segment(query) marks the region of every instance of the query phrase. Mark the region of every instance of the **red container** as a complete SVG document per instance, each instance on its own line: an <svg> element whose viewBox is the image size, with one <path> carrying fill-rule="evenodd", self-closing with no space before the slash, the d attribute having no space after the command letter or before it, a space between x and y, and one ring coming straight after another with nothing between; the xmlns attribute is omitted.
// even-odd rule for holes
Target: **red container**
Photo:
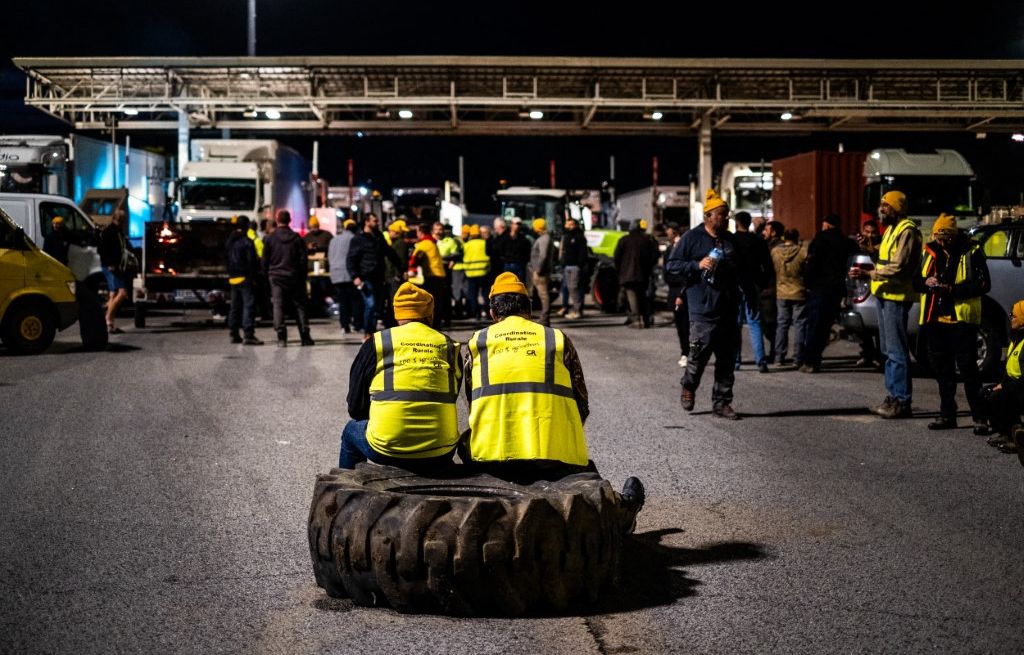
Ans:
<svg viewBox="0 0 1024 655"><path fill-rule="evenodd" d="M799 230L802 240L809 240L820 230L822 218L829 213L837 213L840 217L840 228L844 234L853 234L859 231L862 211L863 182L863 165L867 153L813 151L771 162L774 181L772 197L774 219L783 223L787 229L795 228Z"/></svg>

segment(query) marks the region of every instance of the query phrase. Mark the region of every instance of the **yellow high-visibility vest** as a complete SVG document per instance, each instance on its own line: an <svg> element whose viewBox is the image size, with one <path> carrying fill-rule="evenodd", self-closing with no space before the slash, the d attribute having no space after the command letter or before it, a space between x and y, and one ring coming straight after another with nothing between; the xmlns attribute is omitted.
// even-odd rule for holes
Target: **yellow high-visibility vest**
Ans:
<svg viewBox="0 0 1024 655"><path fill-rule="evenodd" d="M510 316L498 323L475 333L468 344L474 361L472 365L469 455L473 462L500 462L512 460L554 460L574 465L588 465L589 458L582 422L573 392L570 373L564 363L565 338L560 330L542 326L522 317Z"/></svg>
<svg viewBox="0 0 1024 655"><path fill-rule="evenodd" d="M1010 344L1006 365L1006 372L1009 377L1016 380L1020 380L1022 375L1020 359L1024 345L1024 337L1015 343Z"/></svg>
<svg viewBox="0 0 1024 655"><path fill-rule="evenodd" d="M425 274L435 277L445 277L445 267L436 243L428 239L423 239L415 243L414 251L417 253L423 253L424 257L417 257L417 260L423 268Z"/></svg>
<svg viewBox="0 0 1024 655"><path fill-rule="evenodd" d="M882 299L899 302L908 302L914 293L912 280L913 270L907 269L901 273L900 279L871 280L870 285L871 293ZM911 229L917 230L915 223L909 219L903 218L897 225L886 230L879 248L879 254L878 265L887 265L895 255L898 239L905 232Z"/></svg>
<svg viewBox="0 0 1024 655"><path fill-rule="evenodd" d="M982 313L982 302L980 297L954 300L954 308L957 321L977 325L981 323ZM971 257L978 248L978 244L974 244L968 251L960 256L954 283L958 284L967 280L971 274ZM926 246L922 266L922 276L926 276L935 258L934 253ZM919 324L923 325L926 321L926 317L928 301L928 294L921 294Z"/></svg>
<svg viewBox="0 0 1024 655"><path fill-rule="evenodd" d="M256 252L258 258L262 259L264 247L263 239L258 236L256 231L250 226L247 233L247 237L253 241Z"/></svg>
<svg viewBox="0 0 1024 655"><path fill-rule="evenodd" d="M466 277L471 278L477 278L486 276L489 272L490 260L486 252L486 241L481 238L472 238L464 243L463 267Z"/></svg>
<svg viewBox="0 0 1024 655"><path fill-rule="evenodd" d="M374 342L377 358L376 371L370 386L371 401L366 437L373 449L387 456L401 458L420 458L441 456L453 450L459 439L455 402L461 374L459 345L443 334L422 323L412 322L374 334Z"/></svg>

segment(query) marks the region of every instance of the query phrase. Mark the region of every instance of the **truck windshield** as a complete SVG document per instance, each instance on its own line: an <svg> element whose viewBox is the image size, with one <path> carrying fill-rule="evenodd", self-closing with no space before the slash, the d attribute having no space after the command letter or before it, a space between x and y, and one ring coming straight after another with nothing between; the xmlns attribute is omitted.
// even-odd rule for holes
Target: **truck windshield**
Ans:
<svg viewBox="0 0 1024 655"><path fill-rule="evenodd" d="M439 207L440 203L439 196L434 194L406 193L394 199L395 215L404 215L409 219L419 223L436 221L440 219L440 212Z"/></svg>
<svg viewBox="0 0 1024 655"><path fill-rule="evenodd" d="M182 207L200 209L223 210L254 210L256 202L256 180L248 179L199 178L182 180L181 191Z"/></svg>
<svg viewBox="0 0 1024 655"><path fill-rule="evenodd" d="M864 208L865 212L874 215L877 211L882 195L889 190L899 190L906 194L910 216L936 217L943 212L963 215L974 214L971 178L964 176L947 176L903 175L901 176L887 176L884 182L873 182L866 186L864 196L865 203Z"/></svg>
<svg viewBox="0 0 1024 655"><path fill-rule="evenodd" d="M28 164L30 165L0 167L0 192L39 193L45 193L43 186L47 170L41 165L37 164Z"/></svg>
<svg viewBox="0 0 1024 655"><path fill-rule="evenodd" d="M544 218L548 224L548 229L554 233L560 233L564 224L565 204L563 200L552 198L502 198L501 203L501 215L507 222L514 217L518 217L529 223L536 218Z"/></svg>
<svg viewBox="0 0 1024 655"><path fill-rule="evenodd" d="M737 177L734 182L735 204L734 210L748 210L766 208L771 208L772 183L769 173L769 179L765 182L764 175L742 176Z"/></svg>

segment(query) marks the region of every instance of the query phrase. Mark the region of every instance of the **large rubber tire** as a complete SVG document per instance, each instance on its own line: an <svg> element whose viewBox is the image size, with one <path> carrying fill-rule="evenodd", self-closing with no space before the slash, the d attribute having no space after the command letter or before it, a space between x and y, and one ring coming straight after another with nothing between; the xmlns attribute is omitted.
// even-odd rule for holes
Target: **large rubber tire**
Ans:
<svg viewBox="0 0 1024 655"><path fill-rule="evenodd" d="M517 615L541 611L558 612L596 600L602 591L617 584L619 557L623 536L632 517L622 506L620 496L596 474L577 474L553 482L543 481L524 486L483 475L451 479L422 477L391 467L360 463L355 470L335 470L317 479L309 520L309 540L316 581L331 597L350 598L360 606L388 605L401 612L423 612L462 615Z"/></svg>
<svg viewBox="0 0 1024 655"><path fill-rule="evenodd" d="M2 328L2 341L13 354L37 354L43 352L52 344L57 330L53 307L41 300L27 300L17 303L5 313Z"/></svg>
<svg viewBox="0 0 1024 655"><path fill-rule="evenodd" d="M603 266L598 268L594 276L593 285L593 296L595 303L603 313L616 313L619 309L619 287L617 274L614 268L607 266Z"/></svg>
<svg viewBox="0 0 1024 655"><path fill-rule="evenodd" d="M134 326L137 328L142 329L146 327L147 308L147 303L144 301L136 301L134 307Z"/></svg>
<svg viewBox="0 0 1024 655"><path fill-rule="evenodd" d="M978 368L984 379L993 379L998 377L1001 361L1001 350L1002 346L999 339L999 334L995 325L988 317L983 317L978 333L977 356Z"/></svg>

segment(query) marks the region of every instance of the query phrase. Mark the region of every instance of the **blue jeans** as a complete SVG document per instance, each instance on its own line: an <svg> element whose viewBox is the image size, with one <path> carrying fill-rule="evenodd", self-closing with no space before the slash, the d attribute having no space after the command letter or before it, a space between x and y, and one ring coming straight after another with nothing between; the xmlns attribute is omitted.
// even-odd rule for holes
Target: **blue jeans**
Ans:
<svg viewBox="0 0 1024 655"><path fill-rule="evenodd" d="M741 298L738 320L738 324L741 325L746 322L748 326L750 339L752 345L755 363L759 365L766 361L762 328L761 321L761 315L759 306L751 308L745 297ZM741 361L741 355L742 347L737 348L736 364L739 365Z"/></svg>
<svg viewBox="0 0 1024 655"><path fill-rule="evenodd" d="M466 290L468 309L471 317L475 319L480 315L481 310L487 312L489 308L489 304L487 296L490 288L486 288L487 276L481 276L479 277L466 277ZM479 301L482 293L483 302Z"/></svg>
<svg viewBox="0 0 1024 655"><path fill-rule="evenodd" d="M525 267L521 264L513 262L504 263L504 272L513 272L525 285L526 281Z"/></svg>
<svg viewBox="0 0 1024 655"><path fill-rule="evenodd" d="M880 311L879 316L879 333L881 350L886 359L884 369L885 385L888 395L901 403L909 404L912 399L912 379L910 373L909 349L907 333L907 326L910 304L886 300L879 298Z"/></svg>
<svg viewBox="0 0 1024 655"><path fill-rule="evenodd" d="M775 348L777 362L781 362L786 359L789 345L789 329L791 325L795 328L794 351L794 360L799 365L805 364L803 347L807 340L807 305L805 301L777 299L777 322Z"/></svg>
<svg viewBox="0 0 1024 655"><path fill-rule="evenodd" d="M362 295L364 307L363 329L365 334L374 334L377 330L378 313L383 307L383 288L377 289L379 285L368 280L362 280L363 285L360 291Z"/></svg>
<svg viewBox="0 0 1024 655"><path fill-rule="evenodd" d="M246 337L254 337L254 311L255 297L252 283L247 280L239 284L230 286L230 306L228 320L228 325L231 335L237 335L240 325Z"/></svg>
<svg viewBox="0 0 1024 655"><path fill-rule="evenodd" d="M346 469L353 469L356 464L369 460L379 464L399 467L412 471L425 472L441 470L453 464L454 449L449 453L443 456L427 458L395 458L381 454L374 450L367 440L366 431L368 420L349 420L342 432L340 441L339 468Z"/></svg>

